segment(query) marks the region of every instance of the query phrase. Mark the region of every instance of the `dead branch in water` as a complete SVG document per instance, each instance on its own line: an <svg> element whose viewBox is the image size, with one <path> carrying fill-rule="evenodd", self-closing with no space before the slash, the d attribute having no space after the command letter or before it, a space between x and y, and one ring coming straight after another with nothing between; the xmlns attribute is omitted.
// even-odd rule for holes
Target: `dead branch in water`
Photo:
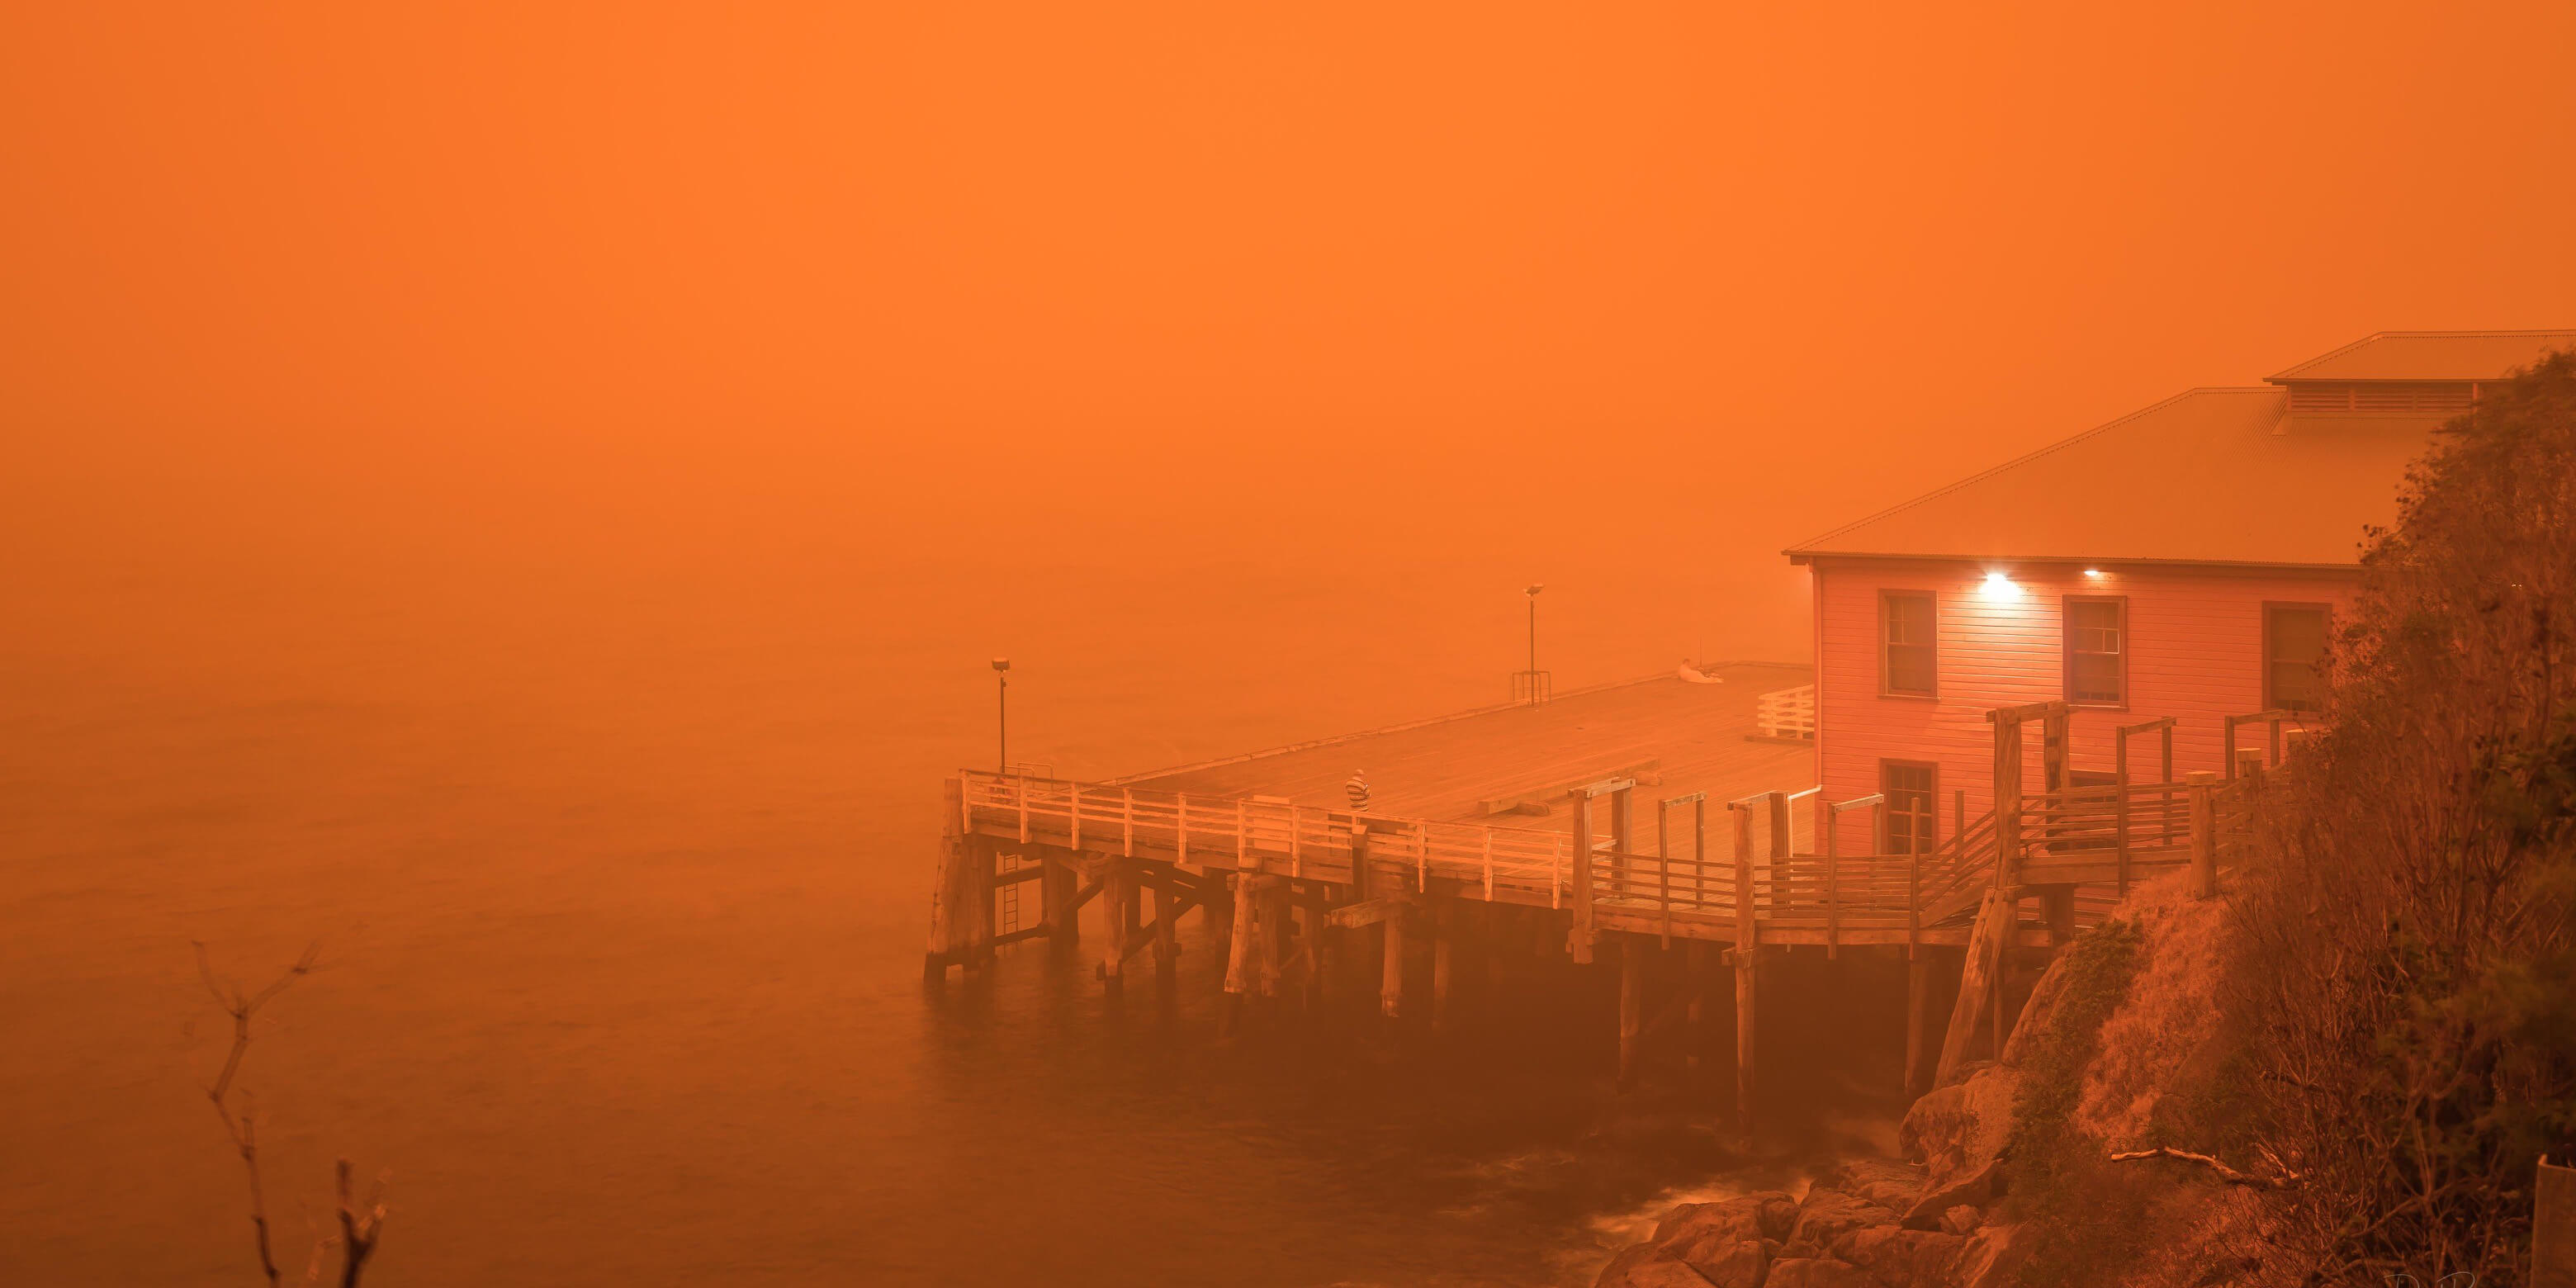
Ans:
<svg viewBox="0 0 2576 1288"><path fill-rule="evenodd" d="M233 1040L222 1067L205 1091L244 1164L250 1189L251 1215L260 1267L271 1288L278 1288L282 1275L275 1261L258 1155L254 1114L246 1107L237 1111L232 1101L234 1084L252 1039L252 1020L263 1006L318 965L319 943L312 944L270 984L253 994L215 977L203 942L194 943L201 978L207 989L233 1022ZM343 1251L341 1288L358 1288L364 1266L376 1247L386 1210L381 1200L382 1176L362 1205L353 1197L350 1162L344 1158L337 1161L336 1182L339 1235L315 1237L303 1281L308 1284L318 1281L327 1249L337 1244Z"/></svg>
<svg viewBox="0 0 2576 1288"><path fill-rule="evenodd" d="M299 959L266 987L252 995L216 979L203 942L193 942L198 966L207 990L233 1020L233 1041L223 1066L206 1093L246 1169L251 1199L251 1219L260 1266L272 1288L280 1283L280 1273L273 1256L257 1150L254 1116L245 1109L237 1114L230 1101L233 1083L252 1040L251 1023L259 1009L299 978L312 972L318 960L319 943L309 945Z"/></svg>
<svg viewBox="0 0 2576 1288"><path fill-rule="evenodd" d="M2277 1177L2265 1176L2238 1170L2209 1155L2185 1151L2166 1145L2147 1150L2111 1153L2110 1161L2128 1161L2159 1157L2164 1157L2197 1163L2209 1168L2228 1184L2282 1190L2298 1183L2301 1178L2296 1172Z"/></svg>
<svg viewBox="0 0 2576 1288"><path fill-rule="evenodd" d="M339 1159L336 1166L336 1181L341 1238L345 1253L341 1288L358 1288L363 1266L375 1248L386 1209L381 1200L383 1177L379 1177L362 1208L352 1201L351 1166L347 1159Z"/></svg>

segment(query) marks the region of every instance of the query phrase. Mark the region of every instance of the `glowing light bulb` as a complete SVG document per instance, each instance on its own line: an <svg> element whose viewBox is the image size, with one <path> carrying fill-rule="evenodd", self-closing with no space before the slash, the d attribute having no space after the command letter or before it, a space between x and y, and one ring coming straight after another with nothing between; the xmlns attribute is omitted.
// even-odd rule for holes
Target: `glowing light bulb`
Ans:
<svg viewBox="0 0 2576 1288"><path fill-rule="evenodd" d="M2004 572L1988 572L1980 589L1981 597L1989 600L2002 601L2019 598L2020 589Z"/></svg>
<svg viewBox="0 0 2576 1288"><path fill-rule="evenodd" d="M2104 574L2101 570L2088 568L2083 571L2083 575L2088 578L2097 579L2101 578Z"/></svg>

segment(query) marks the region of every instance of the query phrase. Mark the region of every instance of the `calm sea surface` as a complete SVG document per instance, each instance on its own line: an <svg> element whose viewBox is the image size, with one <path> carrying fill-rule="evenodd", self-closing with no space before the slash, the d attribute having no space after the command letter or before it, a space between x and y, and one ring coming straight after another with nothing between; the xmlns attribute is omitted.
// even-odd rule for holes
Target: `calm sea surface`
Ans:
<svg viewBox="0 0 2576 1288"><path fill-rule="evenodd" d="M1056 566L760 575L81 585L21 599L0 715L0 1108L0 1280L23 1285L249 1283L254 1275L242 1175L199 1091L224 1043L189 947L202 940L220 972L257 982L319 938L327 967L272 1003L241 1078L257 1105L282 1259L300 1269L335 1155L388 1174L392 1216L371 1284L1549 1284L1585 1282L1622 1223L1682 1187L1739 1183L1700 1105L1668 1088L1614 1095L1601 980L1560 979L1509 1024L1433 1048L1331 1020L1217 1040L1214 955L1187 936L1179 1015L1105 1002L1087 967L1051 966L1040 944L1007 953L987 983L925 993L919 979L939 773L992 754L990 654L1014 654L1013 749L1077 774L1130 770L1490 702L1520 647L1518 588L1425 572L1339 589L1337 576L1203 568L1157 580ZM1564 624L1548 642L1565 684L1666 666L1686 626L1647 640L1632 620Z"/></svg>

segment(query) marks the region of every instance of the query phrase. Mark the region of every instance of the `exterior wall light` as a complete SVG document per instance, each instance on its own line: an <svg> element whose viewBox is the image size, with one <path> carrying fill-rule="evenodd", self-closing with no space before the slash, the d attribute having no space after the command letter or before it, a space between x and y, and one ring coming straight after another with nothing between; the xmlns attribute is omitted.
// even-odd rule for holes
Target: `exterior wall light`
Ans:
<svg viewBox="0 0 2576 1288"><path fill-rule="evenodd" d="M2105 573L2098 569L2089 568L2082 571L2084 577L2091 579L2099 579L2103 577Z"/></svg>
<svg viewBox="0 0 2576 1288"><path fill-rule="evenodd" d="M2008 601L2020 598L2021 590L2004 572L1988 572L1980 588L1981 597L1990 601Z"/></svg>

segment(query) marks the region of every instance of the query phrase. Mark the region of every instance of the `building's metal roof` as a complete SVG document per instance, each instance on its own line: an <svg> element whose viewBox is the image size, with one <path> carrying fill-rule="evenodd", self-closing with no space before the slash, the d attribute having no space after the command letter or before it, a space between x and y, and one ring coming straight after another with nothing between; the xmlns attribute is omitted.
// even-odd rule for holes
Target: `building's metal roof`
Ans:
<svg viewBox="0 0 2576 1288"><path fill-rule="evenodd" d="M2553 350L2576 348L2576 330L2531 330L2523 331L2380 332L2266 378L2274 384L2295 381L2480 381L2497 379Z"/></svg>
<svg viewBox="0 0 2576 1288"><path fill-rule="evenodd" d="M2477 381L2498 379L2552 350L2576 348L2576 331L2382 332L2270 377L2271 386L2196 389L1786 550L1795 563L1818 557L1867 557L2194 563L2278 567L2356 567L2365 527L2391 523L2407 466L2423 453L2440 416L2289 413L2289 385L2307 381Z"/></svg>
<svg viewBox="0 0 2576 1288"><path fill-rule="evenodd" d="M1797 563L1821 557L1865 557L2179 562L2263 566L2356 566L2364 526L2390 523L2406 465L2424 451L2436 419L2291 417L2282 388L2196 389L1784 551Z"/></svg>

